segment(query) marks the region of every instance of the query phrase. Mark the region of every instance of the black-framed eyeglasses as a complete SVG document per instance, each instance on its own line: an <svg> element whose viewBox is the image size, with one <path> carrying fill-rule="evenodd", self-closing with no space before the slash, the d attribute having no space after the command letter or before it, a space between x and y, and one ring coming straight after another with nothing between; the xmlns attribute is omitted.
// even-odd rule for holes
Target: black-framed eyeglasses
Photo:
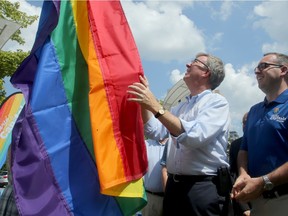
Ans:
<svg viewBox="0 0 288 216"><path fill-rule="evenodd" d="M284 65L270 63L264 62L259 63L258 66L254 69L255 73L257 70L261 72L262 71L270 66L281 67Z"/></svg>
<svg viewBox="0 0 288 216"><path fill-rule="evenodd" d="M196 59L193 60L192 63L196 63L199 62L204 65L207 69L207 70L211 70L210 69L207 64L206 64L202 61L196 58Z"/></svg>

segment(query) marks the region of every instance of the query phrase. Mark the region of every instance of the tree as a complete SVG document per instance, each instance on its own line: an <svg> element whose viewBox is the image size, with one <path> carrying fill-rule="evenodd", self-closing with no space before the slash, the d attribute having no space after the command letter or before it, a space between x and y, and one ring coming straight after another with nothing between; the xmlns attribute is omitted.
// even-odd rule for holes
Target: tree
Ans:
<svg viewBox="0 0 288 216"><path fill-rule="evenodd" d="M19 11L20 2L12 3L7 0L0 0L0 18L8 20L19 23L22 27L14 33L10 39L17 42L22 45L26 42L22 36L21 38L21 29L26 28L30 25L36 20L38 19L38 16L36 15L29 16L24 12ZM5 98L6 93L4 89L4 77L12 75L19 66L22 61L28 56L29 52L25 52L21 50L17 50L16 52L8 51L0 51L0 60L1 58L0 65L0 104Z"/></svg>
<svg viewBox="0 0 288 216"><path fill-rule="evenodd" d="M25 43L24 37L23 39L21 36L21 29L22 28L26 28L30 25L36 20L38 19L38 16L37 15L31 16L29 16L24 12L19 11L20 4L19 2L13 3L10 2L6 0L1 0L0 3L0 18L2 18L8 20L13 21L20 24L21 25L20 29L15 32L11 38L11 40L16 41L21 45Z"/></svg>
<svg viewBox="0 0 288 216"><path fill-rule="evenodd" d="M1 58L0 65L0 103L5 99L6 91L5 93L4 84L4 79L7 75L8 77L10 76L14 73L23 60L28 56L29 52L24 52L21 50L17 50L16 52L8 51L0 51L0 60Z"/></svg>
<svg viewBox="0 0 288 216"><path fill-rule="evenodd" d="M239 138L239 136L237 132L238 131L230 131L229 133L228 140L227 153L229 156L230 146L231 148L231 143L235 140Z"/></svg>

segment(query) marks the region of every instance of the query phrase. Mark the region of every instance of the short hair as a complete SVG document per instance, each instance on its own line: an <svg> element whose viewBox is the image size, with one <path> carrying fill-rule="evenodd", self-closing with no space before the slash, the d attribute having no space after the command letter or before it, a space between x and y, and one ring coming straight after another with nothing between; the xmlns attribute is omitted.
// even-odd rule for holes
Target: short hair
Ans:
<svg viewBox="0 0 288 216"><path fill-rule="evenodd" d="M209 82L210 80L211 89L213 90L219 86L224 79L225 77L225 72L224 65L221 59L217 57L210 54L204 53L198 53L196 56L196 58L200 56L207 56L207 61L206 63L210 71L210 75Z"/></svg>
<svg viewBox="0 0 288 216"><path fill-rule="evenodd" d="M269 53L265 53L264 56L271 55L275 55L276 57L276 61L275 63L283 65L288 66L288 56L284 54L275 52L271 52Z"/></svg>
<svg viewBox="0 0 288 216"><path fill-rule="evenodd" d="M242 128L244 132L244 128L245 128L248 116L248 112L247 112L243 115L242 120Z"/></svg>
<svg viewBox="0 0 288 216"><path fill-rule="evenodd" d="M276 57L275 63L277 64L286 66L287 69L288 67L288 56L284 54L275 52L268 52L270 53L265 53L264 56L271 55L277 56ZM287 84L288 82L288 73L286 73L285 77L284 75L284 80L285 80Z"/></svg>
<svg viewBox="0 0 288 216"><path fill-rule="evenodd" d="M248 114L248 112L246 112L243 116L242 120L242 124L245 125L247 120Z"/></svg>

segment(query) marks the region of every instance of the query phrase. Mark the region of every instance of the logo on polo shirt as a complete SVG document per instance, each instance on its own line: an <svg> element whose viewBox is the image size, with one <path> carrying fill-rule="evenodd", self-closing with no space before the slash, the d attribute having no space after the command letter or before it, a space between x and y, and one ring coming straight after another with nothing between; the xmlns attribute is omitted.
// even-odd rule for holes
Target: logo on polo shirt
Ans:
<svg viewBox="0 0 288 216"><path fill-rule="evenodd" d="M280 123L284 123L285 122L287 118L286 117L282 117L278 115L279 109L278 107L277 107L273 109L273 113L274 113L270 118L270 120L274 120Z"/></svg>

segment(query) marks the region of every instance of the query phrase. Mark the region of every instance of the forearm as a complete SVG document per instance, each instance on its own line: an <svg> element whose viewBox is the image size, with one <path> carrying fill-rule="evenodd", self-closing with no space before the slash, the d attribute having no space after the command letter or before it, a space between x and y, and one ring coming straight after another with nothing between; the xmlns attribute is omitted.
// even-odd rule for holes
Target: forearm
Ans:
<svg viewBox="0 0 288 216"><path fill-rule="evenodd" d="M166 167L162 167L162 179L163 187L163 191L165 191L167 181L168 177L167 167L166 169Z"/></svg>
<svg viewBox="0 0 288 216"><path fill-rule="evenodd" d="M164 115L159 116L158 119L167 129L172 135L177 136L184 132L180 119L167 110L166 110L164 114ZM149 110L146 109L142 107L142 116L144 124L154 115L157 113L162 106L162 105L155 100L150 104L154 104L149 107Z"/></svg>
<svg viewBox="0 0 288 216"><path fill-rule="evenodd" d="M173 136L178 136L184 132L184 128L182 126L180 119L172 114L168 111L166 111L164 115L160 116L158 119L167 129Z"/></svg>
<svg viewBox="0 0 288 216"><path fill-rule="evenodd" d="M288 183L288 162L285 163L281 166L279 167L275 170L268 174L268 177L270 180L275 186L283 184Z"/></svg>
<svg viewBox="0 0 288 216"><path fill-rule="evenodd" d="M142 116L143 124L146 124L152 116L152 113L150 111L143 108L141 108L141 112Z"/></svg>
<svg viewBox="0 0 288 216"><path fill-rule="evenodd" d="M241 150L240 150L237 157L238 169L239 175L245 175L243 174L247 175L248 174L247 171L248 159L248 155L247 151Z"/></svg>

